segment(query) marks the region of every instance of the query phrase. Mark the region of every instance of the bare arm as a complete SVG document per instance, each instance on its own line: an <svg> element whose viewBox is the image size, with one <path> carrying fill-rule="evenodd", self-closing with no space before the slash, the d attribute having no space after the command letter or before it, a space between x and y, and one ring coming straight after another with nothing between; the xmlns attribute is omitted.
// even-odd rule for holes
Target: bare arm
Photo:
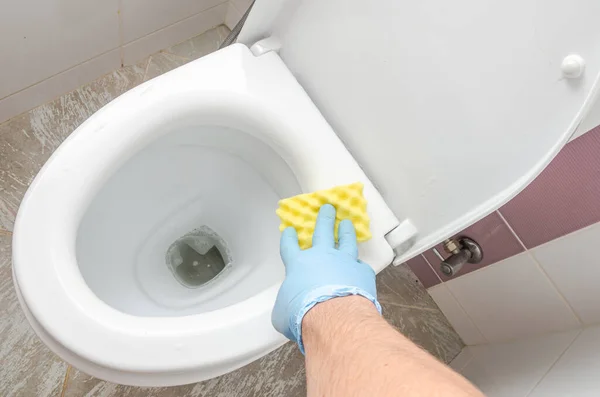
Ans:
<svg viewBox="0 0 600 397"><path fill-rule="evenodd" d="M338 231L339 241L336 247L334 236L336 209L331 205L325 204L320 209L312 239L312 248L300 250L296 229L290 227L284 230L281 237L280 252L286 268L286 276L279 291L272 314L274 328L298 344L301 351L306 354L308 397L350 397L357 396L380 397L392 396L415 397L454 397L483 396L480 392L459 375L419 348L391 327L380 315L381 307L376 298L375 272L369 265L359 260L355 229L350 219L340 221Z"/></svg>
<svg viewBox="0 0 600 397"><path fill-rule="evenodd" d="M430 397L439 396L452 397L483 396L483 394L461 376L437 360L399 333L380 316L372 302L360 296L349 296L332 299L314 306L305 316L302 322L302 332L306 354L308 397L396 396L415 397Z"/></svg>

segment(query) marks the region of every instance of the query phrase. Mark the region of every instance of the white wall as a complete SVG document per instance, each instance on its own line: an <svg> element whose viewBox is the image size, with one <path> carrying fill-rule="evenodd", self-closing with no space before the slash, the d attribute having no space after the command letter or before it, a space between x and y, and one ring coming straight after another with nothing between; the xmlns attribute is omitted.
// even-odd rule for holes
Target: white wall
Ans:
<svg viewBox="0 0 600 397"><path fill-rule="evenodd" d="M0 24L2 32L0 36L0 122L48 101L121 66L138 62L148 55L202 33L207 30L224 23L229 4L226 0L102 0L22 0L5 3L0 14Z"/></svg>
<svg viewBox="0 0 600 397"><path fill-rule="evenodd" d="M508 342L466 347L450 365L481 389L489 397L528 397L598 396L600 392L600 342L600 327L596 326L583 329L550 334Z"/></svg>

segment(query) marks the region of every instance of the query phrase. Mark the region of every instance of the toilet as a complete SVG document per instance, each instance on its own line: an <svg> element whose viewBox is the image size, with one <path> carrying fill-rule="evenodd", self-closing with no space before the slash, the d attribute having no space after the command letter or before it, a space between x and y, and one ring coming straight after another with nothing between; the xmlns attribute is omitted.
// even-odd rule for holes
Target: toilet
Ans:
<svg viewBox="0 0 600 397"><path fill-rule="evenodd" d="M359 181L363 183L373 238L359 245L360 258L379 272L391 263L400 264L490 213L522 190L567 142L596 96L600 57L600 40L592 18L599 10L594 1L575 1L568 10L528 0L516 5L469 1L450 11L441 0L430 10L408 3L400 14L398 2L257 0L236 43L133 88L104 107L77 128L49 159L30 186L18 212L13 238L13 277L21 306L38 336L53 352L85 373L113 382L141 386L169 386L196 382L225 374L264 356L287 341L271 325L270 314L285 271L279 256L277 201L282 198ZM511 20L511 31L503 31L502 15Z"/></svg>

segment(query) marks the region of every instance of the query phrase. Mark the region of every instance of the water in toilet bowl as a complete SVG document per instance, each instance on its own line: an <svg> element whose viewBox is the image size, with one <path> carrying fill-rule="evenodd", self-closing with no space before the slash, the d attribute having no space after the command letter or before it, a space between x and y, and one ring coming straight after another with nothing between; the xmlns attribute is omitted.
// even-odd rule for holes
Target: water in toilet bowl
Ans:
<svg viewBox="0 0 600 397"><path fill-rule="evenodd" d="M171 244L167 251L165 260L173 275L181 284L189 288L194 288L207 287L230 269L232 265L233 260L230 249L225 241L215 232L209 227L204 225L181 237Z"/></svg>
<svg viewBox="0 0 600 397"><path fill-rule="evenodd" d="M191 125L165 134L126 161L99 191L84 215L77 234L77 260L80 271L88 286L100 299L117 310L137 316L182 316L219 309L242 301L281 281L285 272L278 253L279 221L274 211L279 199L299 193L300 189L291 170L282 158L266 143L244 132L226 127Z"/></svg>

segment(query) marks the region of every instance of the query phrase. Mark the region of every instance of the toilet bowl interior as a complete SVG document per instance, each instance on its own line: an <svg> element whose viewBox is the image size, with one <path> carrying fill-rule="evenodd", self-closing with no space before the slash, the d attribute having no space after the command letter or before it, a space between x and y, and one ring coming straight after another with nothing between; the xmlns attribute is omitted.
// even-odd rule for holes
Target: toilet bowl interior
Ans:
<svg viewBox="0 0 600 397"><path fill-rule="evenodd" d="M278 199L301 193L293 171L271 146L254 136L239 129L221 126L179 122L175 127L157 126L168 130L125 162L100 189L88 208L78 229L76 250L79 269L89 288L103 301L119 311L138 316L178 316L195 314L219 309L242 301L281 281L285 272L278 253L279 232L276 211Z"/></svg>

